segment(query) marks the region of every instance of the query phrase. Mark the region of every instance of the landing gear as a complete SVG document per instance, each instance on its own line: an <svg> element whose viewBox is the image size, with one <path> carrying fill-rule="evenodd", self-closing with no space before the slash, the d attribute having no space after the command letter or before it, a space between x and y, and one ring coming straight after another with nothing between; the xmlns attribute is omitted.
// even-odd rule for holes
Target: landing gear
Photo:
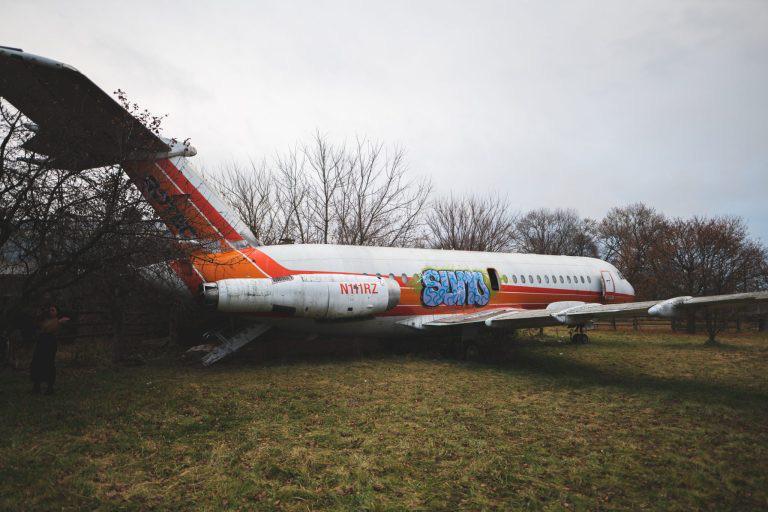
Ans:
<svg viewBox="0 0 768 512"><path fill-rule="evenodd" d="M470 342L465 345L465 349L464 356L465 360L473 362L479 362L481 355L479 346L475 342Z"/></svg>
<svg viewBox="0 0 768 512"><path fill-rule="evenodd" d="M585 344L589 342L589 338L587 334L583 333L577 333L579 332L575 333L571 336L571 343L576 344Z"/></svg>
<svg viewBox="0 0 768 512"><path fill-rule="evenodd" d="M572 333L570 340L572 344L587 344L589 341L589 337L584 331L584 326L580 326L582 325L576 327L575 333Z"/></svg>
<svg viewBox="0 0 768 512"><path fill-rule="evenodd" d="M485 355L486 344L482 338L481 334L477 328L462 328L453 330L449 347L449 351L452 357L461 360L476 362L480 361Z"/></svg>

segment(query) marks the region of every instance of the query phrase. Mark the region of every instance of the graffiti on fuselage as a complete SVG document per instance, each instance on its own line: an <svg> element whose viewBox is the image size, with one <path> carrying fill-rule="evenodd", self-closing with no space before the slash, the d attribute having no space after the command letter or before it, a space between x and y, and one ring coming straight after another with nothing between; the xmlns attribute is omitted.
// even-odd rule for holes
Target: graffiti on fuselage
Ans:
<svg viewBox="0 0 768 512"><path fill-rule="evenodd" d="M485 282L483 274L479 271L453 270L444 270L426 269L422 275L422 302L425 306L434 307L442 305L449 306L456 306L467 305L484 306L488 304L490 299L490 292Z"/></svg>

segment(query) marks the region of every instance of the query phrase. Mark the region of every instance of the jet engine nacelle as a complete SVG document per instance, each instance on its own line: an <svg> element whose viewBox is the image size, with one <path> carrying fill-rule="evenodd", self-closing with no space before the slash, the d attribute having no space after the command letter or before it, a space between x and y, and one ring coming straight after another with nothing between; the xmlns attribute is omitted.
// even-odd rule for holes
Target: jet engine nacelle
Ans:
<svg viewBox="0 0 768 512"><path fill-rule="evenodd" d="M400 299L400 285L392 279L380 277L336 274L300 274L290 276L271 278L228 279L203 284L203 292L206 303L213 305L221 312L234 313L284 313L302 317L321 319L363 318L390 310L398 304Z"/></svg>

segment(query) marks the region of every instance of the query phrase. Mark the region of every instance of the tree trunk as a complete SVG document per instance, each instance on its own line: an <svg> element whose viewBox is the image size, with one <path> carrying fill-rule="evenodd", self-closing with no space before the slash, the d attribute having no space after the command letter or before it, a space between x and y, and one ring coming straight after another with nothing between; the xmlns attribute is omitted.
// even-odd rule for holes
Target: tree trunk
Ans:
<svg viewBox="0 0 768 512"><path fill-rule="evenodd" d="M11 366L12 354L12 339L10 335L6 335L0 331L0 342L2 345L2 362L6 365Z"/></svg>
<svg viewBox="0 0 768 512"><path fill-rule="evenodd" d="M112 341L112 359L113 363L118 363L124 359L124 306L120 290L114 290L113 294L111 298L112 303L110 309L110 318L113 330Z"/></svg>
<svg viewBox="0 0 768 512"><path fill-rule="evenodd" d="M614 318L611 319L612 330L617 330L616 319Z"/></svg>

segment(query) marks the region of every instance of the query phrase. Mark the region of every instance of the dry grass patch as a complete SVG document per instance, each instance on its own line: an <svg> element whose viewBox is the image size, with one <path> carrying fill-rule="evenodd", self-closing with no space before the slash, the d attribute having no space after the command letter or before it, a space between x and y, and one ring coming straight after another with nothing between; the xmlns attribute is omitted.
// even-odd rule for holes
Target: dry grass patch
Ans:
<svg viewBox="0 0 768 512"><path fill-rule="evenodd" d="M554 340L518 342L512 361L494 366L412 357L385 357L351 360L297 360L262 366L241 358L207 370L176 363L172 357L158 359L141 368L63 369L59 393L54 398L28 395L26 376L6 371L0 375L2 390L0 437L0 509L201 509L284 510L347 509L563 509L756 509L768 506L768 341L765 336L730 336L718 347L705 347L700 338L666 334L597 332L590 346L568 346Z"/></svg>

